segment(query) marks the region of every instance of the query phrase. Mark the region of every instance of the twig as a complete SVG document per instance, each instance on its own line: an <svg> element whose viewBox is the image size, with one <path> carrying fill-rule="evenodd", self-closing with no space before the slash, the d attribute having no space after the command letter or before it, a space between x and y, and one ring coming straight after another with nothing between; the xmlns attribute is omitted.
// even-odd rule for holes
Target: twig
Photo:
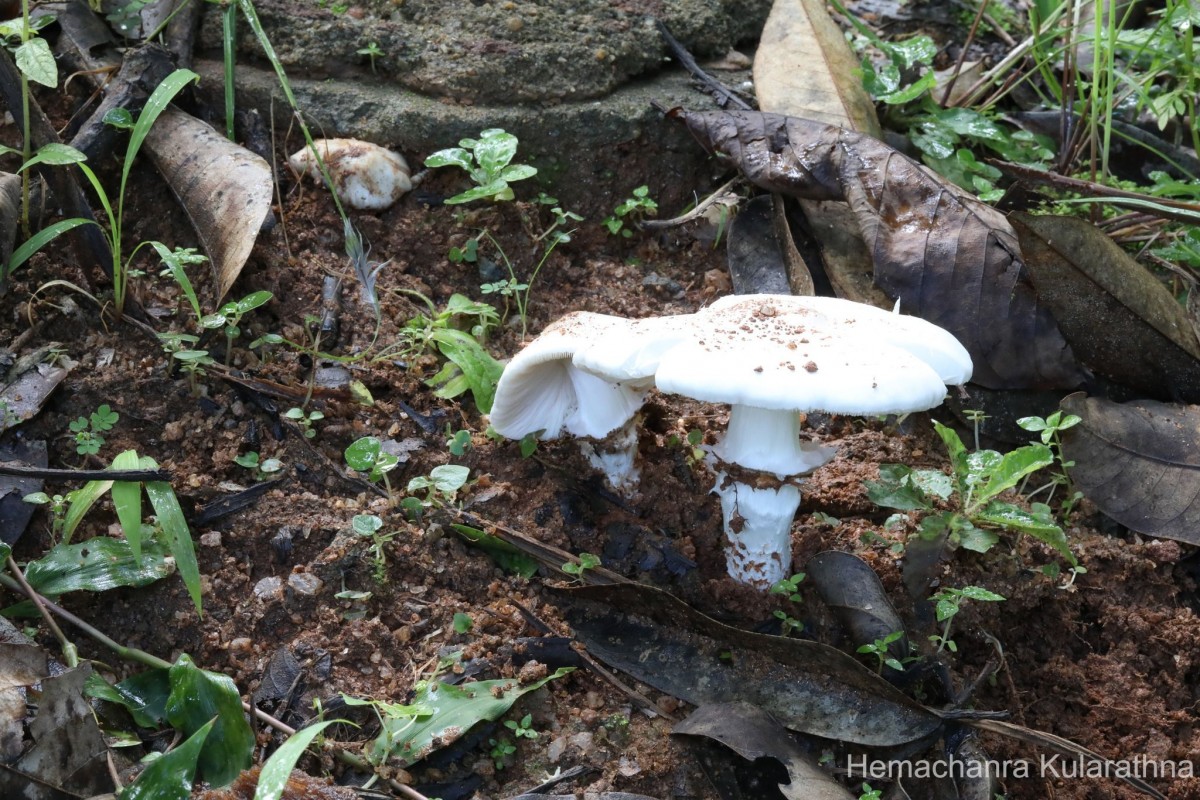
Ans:
<svg viewBox="0 0 1200 800"><path fill-rule="evenodd" d="M954 67L952 73L941 98L940 105L945 108L960 74L963 65L969 48L975 38L978 27L984 16L989 0L980 0L980 4ZM1009 40L1008 44L1012 47L1015 43Z"/></svg>
<svg viewBox="0 0 1200 800"><path fill-rule="evenodd" d="M752 106L735 92L700 68L694 58L670 32L666 25L660 20L656 20L657 27L664 41L674 56L691 75L704 84L715 94L719 97L722 107L729 104L745 110L751 110Z"/></svg>
<svg viewBox="0 0 1200 800"><path fill-rule="evenodd" d="M170 473L164 470L85 470L42 468L29 465L19 461L0 461L0 475L28 478L38 478L50 480L108 480L131 481L169 481L173 478Z"/></svg>
<svg viewBox="0 0 1200 800"><path fill-rule="evenodd" d="M78 657L77 648L68 640L43 603L41 597L30 585L15 560L10 555L7 560L7 566L26 595L34 604L59 643L64 655L68 667L75 668L78 664Z"/></svg>
<svg viewBox="0 0 1200 800"><path fill-rule="evenodd" d="M642 230L655 230L678 226L694 220L703 215L706 210L713 205L721 202L731 196L737 197L728 190L738 181L742 178L738 175L721 186L687 213L673 219L661 220L645 220L638 224Z"/></svg>

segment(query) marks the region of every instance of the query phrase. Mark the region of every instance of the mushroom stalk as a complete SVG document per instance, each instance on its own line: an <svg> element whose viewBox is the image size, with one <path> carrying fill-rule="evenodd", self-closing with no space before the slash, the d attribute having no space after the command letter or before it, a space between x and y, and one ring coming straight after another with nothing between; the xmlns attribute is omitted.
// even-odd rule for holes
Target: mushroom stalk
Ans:
<svg viewBox="0 0 1200 800"><path fill-rule="evenodd" d="M636 466L638 440L636 418L630 418L626 423L598 441L581 440L580 445L582 452L592 467L602 472L608 485L620 494L627 497L634 493L640 478L640 473Z"/></svg>
<svg viewBox="0 0 1200 800"><path fill-rule="evenodd" d="M718 474L717 483L713 490L720 498L726 535L729 541L726 551L727 569L733 580L765 589L788 577L791 564L791 526L801 499L800 491L794 485L786 484L777 489L758 489L731 479L723 472Z"/></svg>
<svg viewBox="0 0 1200 800"><path fill-rule="evenodd" d="M722 471L713 490L721 499L725 533L729 541L726 553L729 574L737 581L766 588L788 577L791 564L790 528L801 499L799 489L789 483L776 488L757 488L730 478ZM836 451L801 441L799 414L793 410L775 410L735 404L731 409L730 421L724 437L714 448L715 455L723 462L774 475L780 480L811 471L827 462Z"/></svg>

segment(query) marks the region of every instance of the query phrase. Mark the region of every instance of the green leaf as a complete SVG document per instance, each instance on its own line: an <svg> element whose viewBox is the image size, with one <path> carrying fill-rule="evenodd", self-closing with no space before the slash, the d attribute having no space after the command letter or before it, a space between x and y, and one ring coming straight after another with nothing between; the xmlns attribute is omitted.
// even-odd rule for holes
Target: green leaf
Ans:
<svg viewBox="0 0 1200 800"><path fill-rule="evenodd" d="M1007 598L978 586L967 586L957 590L956 593L966 598L979 601L988 601L992 602L999 601L1003 601Z"/></svg>
<svg viewBox="0 0 1200 800"><path fill-rule="evenodd" d="M475 160L486 173L489 180L493 179L498 176L503 168L507 166L515 155L518 147L518 141L517 137L500 129L489 129L482 132L479 141L475 144L474 153Z"/></svg>
<svg viewBox="0 0 1200 800"><path fill-rule="evenodd" d="M529 178L537 174L537 169L528 165L519 164L507 167L501 172L500 177L503 181L512 182Z"/></svg>
<svg viewBox="0 0 1200 800"><path fill-rule="evenodd" d="M482 185L473 188L445 200L446 205L460 204L482 199L511 199L511 191L508 187L508 183L502 179L497 178ZM509 198L500 197L507 189L509 193Z"/></svg>
<svg viewBox="0 0 1200 800"><path fill-rule="evenodd" d="M62 234L82 225L89 224L97 224L93 221L81 218L72 218L55 222L33 235L13 252L8 264L4 271L4 275L10 275L30 258L50 242Z"/></svg>
<svg viewBox="0 0 1200 800"><path fill-rule="evenodd" d="M252 293L243 298L236 303L236 309L238 313L245 314L268 303L274 296L272 292L263 290Z"/></svg>
<svg viewBox="0 0 1200 800"><path fill-rule="evenodd" d="M934 427L947 449L952 468L959 481L967 472L967 451L960 438L954 430L934 421ZM960 490L965 487L959 486Z"/></svg>
<svg viewBox="0 0 1200 800"><path fill-rule="evenodd" d="M880 481L864 481L869 499L877 505L904 511L931 509L933 505L921 487L913 481L913 471L904 465L884 464L879 467Z"/></svg>
<svg viewBox="0 0 1200 800"><path fill-rule="evenodd" d="M163 243L151 240L150 245L158 254L160 258L170 271L193 310L198 322L203 316L197 294L186 272L185 265L201 257L188 253L186 249L182 251L169 249Z"/></svg>
<svg viewBox="0 0 1200 800"><path fill-rule="evenodd" d="M999 540L999 535L992 531L978 528L963 519L960 524L954 528L959 537L961 546L968 550L981 553L987 553Z"/></svg>
<svg viewBox="0 0 1200 800"><path fill-rule="evenodd" d="M987 470L986 481L980 485L975 497L976 503L982 503L1015 486L1025 477L1052 464L1055 458L1050 448L1042 444L1030 444L1007 453Z"/></svg>
<svg viewBox="0 0 1200 800"><path fill-rule="evenodd" d="M472 155L468 150L461 148L449 148L431 154L424 162L426 167L435 168L447 166L457 166L469 172L475 167Z"/></svg>
<svg viewBox="0 0 1200 800"><path fill-rule="evenodd" d="M475 682L459 687L435 681L418 682L412 705L426 712L419 717L403 717L400 731L385 722L385 729L372 745L371 760L376 764L395 757L401 767L406 767L425 757L436 747L444 747L457 739L478 722L497 719L505 714L519 697L571 672L575 668L561 668L543 679L522 686L514 679L500 679Z"/></svg>
<svg viewBox="0 0 1200 800"><path fill-rule="evenodd" d="M28 80L53 88L57 87L57 66L52 52L48 43L43 38L32 38L19 46L13 53L14 60L18 68Z"/></svg>
<svg viewBox="0 0 1200 800"><path fill-rule="evenodd" d="M63 536L64 543L69 542L76 529L95 503L113 486L113 480L92 480L79 489L71 492L67 495L70 505L64 517Z"/></svg>
<svg viewBox="0 0 1200 800"><path fill-rule="evenodd" d="M491 356L478 341L465 332L448 328L435 330L431 338L436 342L442 354L460 368L471 389L476 405L482 413L488 413L492 406L498 381L504 369L503 365Z"/></svg>
<svg viewBox="0 0 1200 800"><path fill-rule="evenodd" d="M165 708L170 692L169 669L152 669L112 685L96 674L89 677L86 693L90 696L120 705L126 708L137 725L144 728L158 728L166 721Z"/></svg>
<svg viewBox="0 0 1200 800"><path fill-rule="evenodd" d="M899 90L882 95L877 98L889 105L902 105L910 102L922 96L936 86L936 75L930 71L924 74L920 79Z"/></svg>
<svg viewBox="0 0 1200 800"><path fill-rule="evenodd" d="M166 716L172 726L190 736L215 720L214 735L203 747L198 762L199 774L214 787L225 786L251 765L254 737L245 717L237 687L228 676L199 669L185 653L170 669L171 692L166 705Z"/></svg>
<svg viewBox="0 0 1200 800"><path fill-rule="evenodd" d="M344 452L344 457L348 466L359 472L371 472L375 467L381 453L382 442L374 437L362 437L348 446Z"/></svg>
<svg viewBox="0 0 1200 800"><path fill-rule="evenodd" d="M183 744L152 762L120 795L120 800L186 800L190 797L198 763L216 721L211 720L197 728Z"/></svg>
<svg viewBox="0 0 1200 800"><path fill-rule="evenodd" d="M1030 535L1054 549L1073 566L1077 565L1077 559L1071 551L1065 532L1049 516L1032 513L1012 504L992 500L976 517L977 521L1021 532Z"/></svg>
<svg viewBox="0 0 1200 800"><path fill-rule="evenodd" d="M181 577L198 613L202 613L200 572L190 531L176 495L169 483L161 481L150 481L145 484L146 491ZM141 469L158 469L158 465L151 457L144 456L140 458Z"/></svg>
<svg viewBox="0 0 1200 800"><path fill-rule="evenodd" d="M113 503L123 531L130 545L135 560L141 557L142 493L141 482L125 481L115 481L111 489ZM135 450L127 450L117 455L112 461L110 469L117 470L139 470L139 458Z"/></svg>
<svg viewBox="0 0 1200 800"><path fill-rule="evenodd" d="M190 83L200 81L199 75L187 69L177 69L165 78L155 89L147 100L131 133L122 167L119 198L119 205L122 209L126 192L126 183L135 158L152 126L178 93ZM118 212L118 219L123 215Z"/></svg>
<svg viewBox="0 0 1200 800"><path fill-rule="evenodd" d="M455 523L450 526L473 544L489 555L497 565L506 571L527 579L536 574L538 567L538 562L511 544L495 536L473 527Z"/></svg>
<svg viewBox="0 0 1200 800"><path fill-rule="evenodd" d="M296 732L272 754L261 769L253 800L280 800L292 771L301 756L314 739L327 727L343 720L329 720L306 727Z"/></svg>
<svg viewBox="0 0 1200 800"><path fill-rule="evenodd" d="M170 575L173 570L166 558L165 549L152 540L147 541L139 557L135 557L129 542L102 536L74 544L59 544L52 548L43 557L26 565L26 577L30 584L42 594L55 597L71 591L99 592L118 587L137 587L147 585Z"/></svg>
<svg viewBox="0 0 1200 800"><path fill-rule="evenodd" d="M462 487L467 481L470 471L468 467L450 464L435 466L429 474L437 491L447 494L452 494Z"/></svg>
<svg viewBox="0 0 1200 800"><path fill-rule="evenodd" d="M72 164L81 164L86 161L86 155L71 146L59 143L49 143L44 145L27 161L22 164L18 172L28 169L37 164L47 164L53 166L64 166Z"/></svg>
<svg viewBox="0 0 1200 800"><path fill-rule="evenodd" d="M132 115L129 110L121 107L116 107L108 110L103 116L102 121L104 124L120 130L131 130L134 126L134 120Z"/></svg>

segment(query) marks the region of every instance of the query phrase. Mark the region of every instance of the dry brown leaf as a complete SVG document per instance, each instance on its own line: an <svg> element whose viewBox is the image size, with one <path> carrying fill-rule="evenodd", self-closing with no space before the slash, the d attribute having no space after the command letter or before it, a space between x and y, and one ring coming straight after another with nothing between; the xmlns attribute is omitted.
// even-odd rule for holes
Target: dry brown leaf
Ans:
<svg viewBox="0 0 1200 800"><path fill-rule="evenodd" d="M1016 214L1012 217L1039 300L1047 306L1079 360L1097 374L1151 397L1200 403L1200 344L1185 312L1168 290L1151 274L1092 224L1078 218Z"/></svg>
<svg viewBox="0 0 1200 800"><path fill-rule="evenodd" d="M262 158L228 140L208 125L186 113L170 108L163 113L146 138L145 146L156 166L188 215L210 260L218 303L232 287L247 259L270 209L273 187L270 167Z"/></svg>
<svg viewBox="0 0 1200 800"><path fill-rule="evenodd" d="M698 138L714 150L729 156L751 182L765 189L809 200L847 200L874 262L874 281L890 296L901 300L901 310L924 318L952 332L970 352L975 364L973 382L994 389L1077 387L1086 378L1049 311L1039 303L1022 259L1016 236L1004 216L876 139L837 127L776 114L740 111L699 113L678 112Z"/></svg>

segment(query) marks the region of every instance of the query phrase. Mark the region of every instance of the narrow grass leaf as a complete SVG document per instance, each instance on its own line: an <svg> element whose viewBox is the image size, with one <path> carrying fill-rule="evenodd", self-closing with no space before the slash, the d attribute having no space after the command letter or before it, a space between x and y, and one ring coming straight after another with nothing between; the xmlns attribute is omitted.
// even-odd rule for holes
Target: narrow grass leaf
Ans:
<svg viewBox="0 0 1200 800"><path fill-rule="evenodd" d="M150 481L145 484L145 488L176 564L180 575L198 612L202 614L201 584L199 569L191 534L176 495L168 482ZM158 469L158 464L152 458L144 456L140 459L141 469Z"/></svg>
<svg viewBox="0 0 1200 800"><path fill-rule="evenodd" d="M111 490L114 507L122 528L131 547L134 558L139 560L141 553L142 492L141 483L133 481L115 481ZM140 461L135 450L127 450L117 455L112 461L110 469L117 470L138 470Z"/></svg>
<svg viewBox="0 0 1200 800"><path fill-rule="evenodd" d="M200 755L210 733L213 729L215 720L211 720L200 727L180 746L151 763L134 782L121 793L120 800L186 800L190 796Z"/></svg>
<svg viewBox="0 0 1200 800"><path fill-rule="evenodd" d="M113 480L96 480L89 482L79 489L69 493L70 505L64 518L63 537L63 543L69 543L75 530L93 506L113 485Z"/></svg>
<svg viewBox="0 0 1200 800"><path fill-rule="evenodd" d="M292 770L311 742L328 726L343 721L339 720L329 720L299 730L274 752L262 767L253 800L279 800L282 796Z"/></svg>
<svg viewBox="0 0 1200 800"><path fill-rule="evenodd" d="M80 218L73 218L56 222L39 231L33 235L14 251L5 270L6 275L11 274L45 246L60 235L84 224L97 224L93 221Z"/></svg>
<svg viewBox="0 0 1200 800"><path fill-rule="evenodd" d="M214 725L214 734L204 745L197 764L200 776L215 787L225 786L251 765L254 737L245 717L237 687L228 676L199 669L185 653L170 669L171 693L166 704L166 717L173 727L191 735L209 725Z"/></svg>

